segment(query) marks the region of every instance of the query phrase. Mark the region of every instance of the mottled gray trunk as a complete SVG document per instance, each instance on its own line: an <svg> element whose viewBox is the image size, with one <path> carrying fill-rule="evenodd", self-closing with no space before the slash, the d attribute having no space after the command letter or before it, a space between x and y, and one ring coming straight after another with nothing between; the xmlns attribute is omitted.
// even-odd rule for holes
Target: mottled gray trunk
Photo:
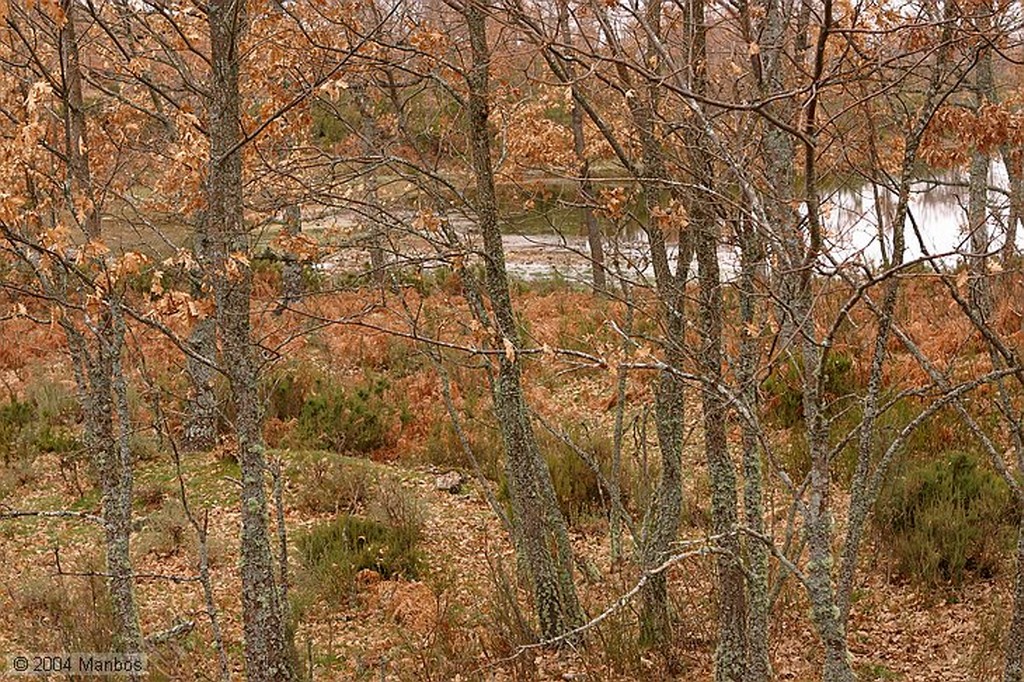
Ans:
<svg viewBox="0 0 1024 682"><path fill-rule="evenodd" d="M299 301L304 294L303 266L300 255L293 253L286 253L282 268L282 284L280 304L282 308L290 306ZM283 232L290 237L296 237L301 234L302 226L301 206L297 203L289 203L283 211L284 217Z"/></svg>
<svg viewBox="0 0 1024 682"><path fill-rule="evenodd" d="M794 318L786 306L790 281L784 274L791 269L792 254L799 253L801 242L794 228L796 217L791 205L796 196L796 184L793 140L786 132L773 125L766 125L762 136L766 179L774 191L766 195L765 210L771 225L740 222L741 269L740 290L740 356L738 364L739 389L745 406L756 414L757 402L757 370L761 348L752 328L757 312L756 283L759 277L766 279L767 257L765 240L769 236L759 234L758 229L768 229L778 240L772 252L771 284L776 292L775 314L783 347L788 349L795 331ZM747 40L759 44L760 50L750 56L751 68L761 97L772 97L785 90L789 57L786 53L784 36L793 19L782 2L764 0L755 6L751 3L745 6L742 17ZM769 624L771 597L769 589L769 549L761 540L748 538L745 547L748 566L747 597L747 657L744 682L766 682L771 679L769 651ZM762 452L759 445L761 434L749 420L741 418L744 480L743 502L746 525L755 533L765 534ZM783 98L771 106L772 113L784 120L791 118L792 104ZM754 29L753 7L762 10L763 22L759 29ZM796 51L798 59L801 38L798 25Z"/></svg>
<svg viewBox="0 0 1024 682"><path fill-rule="evenodd" d="M650 570L661 564L671 554L671 544L677 539L682 505L682 482L681 459L685 412L685 381L674 372L666 370L660 373L655 390L655 417L661 467L660 481L650 508L645 517L641 539L640 556L643 569ZM682 368L686 359L685 278L692 256L692 244L688 237L683 239L675 277L669 270L664 238L658 227L647 226L658 283L658 292L666 329L664 360L672 369ZM640 614L641 640L650 645L667 644L670 635L666 575L661 572L651 576L641 591L641 609ZM648 186L643 192L650 212L657 204L655 190Z"/></svg>
<svg viewBox="0 0 1024 682"><path fill-rule="evenodd" d="M985 320L990 315L993 306L992 293L988 280L987 258L983 255L989 250L991 242L988 225L988 182L990 166L990 155L977 146L972 151L970 168L969 189L968 224L970 249L972 256L968 258L969 282L969 299L972 305ZM991 100L994 90L991 49L982 46L975 69L975 106L978 111ZM979 29L985 31L990 25L989 13L985 12L978 16Z"/></svg>
<svg viewBox="0 0 1024 682"><path fill-rule="evenodd" d="M594 200L594 189L589 160L586 155L583 128L583 113L578 104L574 102L571 114L571 119L576 157L579 163L579 173L578 190L587 236L591 262L593 286L596 291L603 292L607 290L604 250L602 232L593 208Z"/></svg>
<svg viewBox="0 0 1024 682"><path fill-rule="evenodd" d="M374 172L369 172L366 177L366 185L365 216L361 218L363 230L369 242L370 265L373 278L378 284L384 284L387 279L387 264L385 256L384 243L387 238L378 192L378 182ZM362 151L367 162L380 152L380 145L383 138L379 130L370 101L366 93L366 86L362 83L358 83L352 87L353 97L360 115L360 132Z"/></svg>
<svg viewBox="0 0 1024 682"><path fill-rule="evenodd" d="M137 652L142 650L142 637L134 591L134 581L130 553L133 472L128 439L131 427L127 406L127 390L121 365L124 336L124 326L118 303L112 302L99 318L90 321L98 332L91 347L85 336L70 322L63 323L75 367L76 382L84 416L84 444L98 474L101 493L101 506L104 532L105 566L114 621L113 646L116 651Z"/></svg>
<svg viewBox="0 0 1024 682"><path fill-rule="evenodd" d="M623 452L628 373L627 368L620 368L617 373L616 390L616 408L613 431L613 448L609 486L610 508L609 523L610 557L613 564L617 563L622 556L622 528L626 513L623 508L621 487L622 477L622 452ZM622 297L626 307L623 331L626 336L622 341L623 353L628 362L632 352L633 343L628 337L633 332L634 309L629 284L623 279L620 283Z"/></svg>
<svg viewBox="0 0 1024 682"><path fill-rule="evenodd" d="M824 0L821 15L821 24L814 47L811 94L804 109L804 196L807 213L807 246L799 256L800 266L793 276L794 301L792 305L799 333L803 371L803 405L811 463L809 497L804 506L805 532L809 554L806 570L808 595L811 601L812 616L824 649L823 682L852 682L855 678L833 581L830 438L821 392L824 376L824 362L829 347L820 347L813 321L813 267L820 255L824 244L817 170L817 140L819 132L817 113L819 98L817 85L824 75L827 46L833 19L831 0Z"/></svg>
<svg viewBox="0 0 1024 682"><path fill-rule="evenodd" d="M1024 519L1019 524L1016 551L1016 570L1014 588L1014 607L1011 623L1006 637L1005 652L1005 665L1002 678L1003 682L1024 682Z"/></svg>
<svg viewBox="0 0 1024 682"><path fill-rule="evenodd" d="M819 375L813 370L820 366L821 352L811 339L803 343L804 389L804 417L808 426L807 440L811 454L810 497L806 504L805 517L805 532L809 554L809 560L806 569L808 594L811 604L812 617L823 646L825 657L822 678L823 682L851 682L855 679L848 650L845 631L833 586L832 519L830 502L831 474L828 458L829 450L828 429L822 412L819 388Z"/></svg>
<svg viewBox="0 0 1024 682"><path fill-rule="evenodd" d="M124 652L141 652L143 643L134 592L134 577L130 553L130 539L132 523L133 462L130 445L131 423L127 387L122 361L125 326L119 302L111 301L110 334L110 365L111 387L117 419L117 431L108 451L102 469L104 522L107 541L107 570L110 575L110 588L113 611L120 627L115 645Z"/></svg>
<svg viewBox="0 0 1024 682"><path fill-rule="evenodd" d="M68 168L68 181L64 188L71 216L78 216L79 212L73 201L75 194L87 201L83 230L89 239L99 239L101 227L101 216L95 203L86 132L86 117L82 89L82 78L76 32L77 10L72 0L61 0L61 6L66 19L60 27L59 36L59 52L63 82L62 102L63 106L66 161Z"/></svg>
<svg viewBox="0 0 1024 682"><path fill-rule="evenodd" d="M241 472L241 530L240 561L246 679L259 682L291 679L293 675L285 643L285 627L275 575L268 526L265 481L266 464L262 439L256 363L250 327L251 268L235 254L248 254L248 236L243 223L242 171L239 85L240 43L246 22L244 0L214 0L207 6L210 33L211 73L208 125L211 155L207 179L207 211L214 250L215 288L223 367L230 383Z"/></svg>
<svg viewBox="0 0 1024 682"><path fill-rule="evenodd" d="M681 451L685 412L685 382L672 370L660 372L655 389L655 419L661 466L661 476L642 527L639 551L642 568L648 571L658 566L670 555L672 543L677 539L682 505ZM651 218L642 226L648 238L660 311L665 323L664 362L676 371L683 367L686 358L685 283L692 256L692 241L685 230L681 235L675 274L670 265L664 230ZM641 188L647 214L650 218L660 209L665 188L665 164L656 128L657 112L661 93L659 84L650 83L636 96L627 97L633 128L640 142L642 165L633 169ZM651 576L641 590L639 618L642 642L651 646L667 645L670 639L670 627L666 575L661 572ZM661 68L658 46L661 40L661 0L649 0L643 6L646 37L643 56L645 63ZM623 85L634 91L629 71L620 64L618 73ZM611 37L613 33L606 16L602 26Z"/></svg>
<svg viewBox="0 0 1024 682"><path fill-rule="evenodd" d="M715 656L715 682L742 682L746 660L746 605L745 584L737 526L737 484L735 467L729 455L725 424L726 406L720 388L722 381L722 289L718 256L720 230L714 204L715 180L712 161L705 151L710 145L700 128L690 128L688 132L690 169L698 184L689 202L690 231L695 234L695 248L700 286L699 301L701 346L697 355L702 377L702 403L705 453L711 490L711 510L712 532L721 539L716 542L723 553L717 554L718 640ZM706 91L706 46L704 0L695 0L689 4L688 26L690 37L691 87L701 95Z"/></svg>
<svg viewBox="0 0 1024 682"><path fill-rule="evenodd" d="M214 386L215 366L217 359L216 320L210 316L197 321L187 341L191 352L186 355L186 369L190 383L184 428L183 447L189 451L205 451L213 447L217 442L218 402ZM212 283L213 246L209 232L208 213L202 210L195 220L192 249L196 265L190 273L192 296L198 300L208 295L203 286Z"/></svg>
<svg viewBox="0 0 1024 682"><path fill-rule="evenodd" d="M641 540L640 555L642 566L646 571L658 566L669 556L672 542L677 540L682 501L681 447L683 431L684 397L685 383L672 372L665 371L660 374L655 393L655 419L661 466L660 480L652 504L645 517ZM640 615L641 641L649 645L668 644L670 631L666 576L663 571L651 577L640 592L641 606ZM674 337L685 328L681 315L671 315L669 321L669 334ZM666 362L672 364L683 360L682 348L666 350Z"/></svg>
<svg viewBox="0 0 1024 682"><path fill-rule="evenodd" d="M987 259L984 255L990 247L990 238L988 226L988 191L989 155L978 150L974 150L971 156L969 190L968 220L970 255L967 260L969 296L970 304L986 318L993 308L988 282Z"/></svg>
<svg viewBox="0 0 1024 682"><path fill-rule="evenodd" d="M207 363L190 354L187 358L187 372L191 383L184 434L183 445L189 451L205 451L213 447L217 440L217 416L218 406L214 384L215 370ZM211 362L216 361L216 321L212 318L204 318L195 325L188 340L191 349L194 353Z"/></svg>
<svg viewBox="0 0 1024 682"><path fill-rule="evenodd" d="M757 370L761 353L761 344L752 330L756 327L758 299L755 289L759 278L763 278L764 254L755 228L741 219L739 229L741 264L739 287L740 331L740 344L737 371L740 398L750 414L757 414L758 397ZM759 539L748 539L744 546L747 566L746 628L747 648L743 682L767 682L772 678L769 654L769 618L770 612L769 575L769 548ZM740 414L743 467L743 505L745 525L755 534L763 536L766 530L764 514L763 471L762 456L757 425Z"/></svg>
<svg viewBox="0 0 1024 682"><path fill-rule="evenodd" d="M125 332L124 321L115 292L107 292L96 317L87 321L94 344L91 350L85 337L69 322L64 323L71 352L79 369L77 377L85 419L85 441L99 474L102 497L102 515L105 535L106 569L115 627L113 647L120 652L141 652L142 637L135 597L130 550L132 503L132 462L128 445L130 426L127 404L127 391L121 363ZM85 199L85 218L81 227L89 240L101 239L102 218L94 193L86 136L86 120L76 28L76 5L70 0L61 0L65 18L59 32L59 50L63 80L62 92L66 159L68 173L65 191L70 214L77 215L76 200Z"/></svg>
<svg viewBox="0 0 1024 682"><path fill-rule="evenodd" d="M605 292L607 285L603 241L600 227L593 209L594 201L594 190L584 131L584 113L578 101L574 98L572 104L570 122L573 139L573 148L578 166L578 198L581 205L590 254L593 286L596 292ZM559 20L562 38L567 45L573 45L573 36L569 19L567 2L559 2ZM564 64L565 77L571 81L575 79L574 70L571 63Z"/></svg>
<svg viewBox="0 0 1024 682"><path fill-rule="evenodd" d="M681 460L685 412L685 381L672 371L666 370L660 373L655 391L655 416L661 466L661 478L651 506L646 516L642 534L640 554L643 568L649 571L662 563L671 553L671 544L677 539L682 502L682 483ZM665 240L658 226L646 225L657 278L657 291L665 321L664 361L673 369L680 370L686 361L685 279L692 257L692 242L687 236L682 239L674 277L669 268ZM640 619L642 640L648 644L667 643L669 634L669 618L665 572L652 575L641 591L641 608ZM655 187L645 187L644 194L649 212L658 205Z"/></svg>
<svg viewBox="0 0 1024 682"><path fill-rule="evenodd" d="M476 211L483 238L487 289L497 327L496 347L500 350L498 378L494 388L494 407L501 428L514 521L520 531L516 533L518 555L529 571L541 637L546 640L563 634L582 622L572 574L572 555L565 521L558 507L550 474L540 452L530 419L521 383L522 345L511 300L499 225L491 153L491 133L488 126L489 108L489 55L485 19L486 5L467 1L461 9L469 34L473 60L466 75L469 88L467 107L473 169L476 185Z"/></svg>
<svg viewBox="0 0 1024 682"><path fill-rule="evenodd" d="M702 400L706 458L711 489L711 516L713 533L721 538L717 544L724 553L717 555L718 621L718 644L715 657L715 679L720 682L740 682L743 678L746 655L746 624L745 581L741 564L739 539L737 533L737 487L735 467L729 455L725 427L726 408L719 388L722 378L722 293L717 252L718 232L713 213L704 211L691 211L691 228L697 231L696 253L700 283L700 317L701 345L699 357L703 381Z"/></svg>

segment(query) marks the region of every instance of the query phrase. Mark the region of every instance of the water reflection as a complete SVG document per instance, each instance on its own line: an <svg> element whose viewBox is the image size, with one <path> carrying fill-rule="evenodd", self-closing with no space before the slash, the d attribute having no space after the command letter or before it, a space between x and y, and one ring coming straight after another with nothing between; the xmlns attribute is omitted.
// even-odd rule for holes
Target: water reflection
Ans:
<svg viewBox="0 0 1024 682"><path fill-rule="evenodd" d="M827 272L832 261L841 264L858 263L875 271L881 265L883 252L892 257L892 227L896 206L896 195L883 188L866 185L837 189L825 201L825 252L819 262ZM966 231L968 199L967 176L949 173L913 184L905 234L905 262L923 257L922 242L929 256L942 255L943 265L955 265L962 253L969 251L969 238ZM504 240L510 273L519 278L531 280L557 276L584 284L589 283L591 274L586 240L575 227L563 223L552 228L568 228L561 234L506 234ZM622 272L631 279L652 280L653 274L646 237L641 230L625 231L615 243L608 245L609 261L617 259ZM990 169L989 218L990 253L1002 247L1008 210L1006 168L998 161ZM722 280L730 281L738 277L739 255L735 247L724 245L718 250ZM669 244L669 258L674 263L678 250L674 244ZM879 231L879 214L884 228ZM695 265L691 265L691 275L695 275ZM876 211L876 193L880 210Z"/></svg>
<svg viewBox="0 0 1024 682"><path fill-rule="evenodd" d="M966 231L968 199L967 177L947 173L930 181L917 182L913 186L905 233L906 245L905 260L917 259L923 255L918 236L913 229L915 222L927 253L934 255L968 250L969 238ZM892 254L892 226L897 196L883 188L877 188L884 230L879 232L874 189L870 184L858 188L838 190L831 198L832 210L827 216L828 246L833 257L840 262L854 260L874 266L882 262L883 246L886 254ZM989 180L991 189L989 193L990 215L989 221L990 251L998 249L1003 244L1008 203L1006 193L1008 182L1005 168L1001 162L992 164ZM943 260L948 264L955 263L957 255L950 255Z"/></svg>

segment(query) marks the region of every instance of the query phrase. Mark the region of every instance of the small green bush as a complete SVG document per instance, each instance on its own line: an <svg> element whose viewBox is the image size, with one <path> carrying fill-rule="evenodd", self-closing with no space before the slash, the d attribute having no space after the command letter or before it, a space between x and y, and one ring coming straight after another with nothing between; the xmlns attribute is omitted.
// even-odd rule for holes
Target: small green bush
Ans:
<svg viewBox="0 0 1024 682"><path fill-rule="evenodd" d="M296 542L303 571L300 579L327 601L342 601L351 596L355 586L355 577L362 569L374 570L386 579L395 577L414 578L420 574L423 563L417 547L421 533L419 528L397 527L366 518L345 514L334 521L317 527L305 534L298 537Z"/></svg>
<svg viewBox="0 0 1024 682"><path fill-rule="evenodd" d="M306 401L316 386L317 378L301 366L289 364L276 369L267 377L266 392L266 417L275 418L285 421L299 418Z"/></svg>
<svg viewBox="0 0 1024 682"><path fill-rule="evenodd" d="M22 434L28 425L35 419L36 411L31 403L15 399L0 406L0 452L5 466L10 466L13 461L20 459L26 454L26 444Z"/></svg>
<svg viewBox="0 0 1024 682"><path fill-rule="evenodd" d="M961 584L969 572L987 578L997 571L1000 557L1014 522L1014 506L1006 485L997 475L986 468L981 458L972 453L955 451L946 453L939 459L911 462L884 487L877 504L876 521L883 542L893 553L899 573L904 577L926 585Z"/></svg>
<svg viewBox="0 0 1024 682"><path fill-rule="evenodd" d="M82 445L75 434L68 430L60 427L53 427L49 425L43 425L36 435L34 444L38 452L62 454L72 454L82 449Z"/></svg>
<svg viewBox="0 0 1024 682"><path fill-rule="evenodd" d="M37 453L54 453L65 455L76 453L81 449L81 444L72 430L62 425L63 410L66 406L61 397L55 394L55 389L36 388L33 399L22 401L16 399L0 406L0 452L4 465L8 466L15 460L28 458Z"/></svg>
<svg viewBox="0 0 1024 682"><path fill-rule="evenodd" d="M783 428L790 428L803 424L804 419L803 406L803 371L802 361L792 357L770 374L762 385L767 416L770 422ZM825 359L822 401L827 402L852 394L857 387L852 357L837 351L831 351Z"/></svg>
<svg viewBox="0 0 1024 682"><path fill-rule="evenodd" d="M369 377L366 381L351 388L322 380L304 403L299 414L295 434L302 446L310 448L326 449L337 452L367 454L388 445L400 412L387 402L386 395L389 385L385 379L378 377Z"/></svg>
<svg viewBox="0 0 1024 682"><path fill-rule="evenodd" d="M560 509L569 523L574 524L586 517L602 511L607 505L608 500L596 474L591 465L582 458L578 452L553 435L544 432L540 438ZM612 446L610 439L600 437L592 433L570 432L570 436L580 449L588 453L592 463L605 468L611 460Z"/></svg>

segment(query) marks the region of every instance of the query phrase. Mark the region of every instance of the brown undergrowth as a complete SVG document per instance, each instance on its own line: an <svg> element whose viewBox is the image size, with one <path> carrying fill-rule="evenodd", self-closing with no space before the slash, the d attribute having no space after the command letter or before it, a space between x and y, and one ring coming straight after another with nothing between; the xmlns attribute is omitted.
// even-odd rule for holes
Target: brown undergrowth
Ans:
<svg viewBox="0 0 1024 682"><path fill-rule="evenodd" d="M277 354L265 375L266 439L287 473L285 516L290 538L291 602L298 667L318 680L557 680L710 679L714 642L714 563L696 558L669 571L676 635L665 650L643 650L637 645L634 608L626 606L593 630L581 648L528 649L530 611L507 534L485 498L486 489L503 505L500 441L491 413L482 351L494 343L485 330L471 324L457 282L433 290L403 289L367 309L365 291L338 292L310 297L307 313L257 317L263 346ZM848 637L862 679L939 680L988 679L998 671L996 657L1010 605L1008 554L997 552L988 575L968 577L961 587L934 591L907 580L878 536L871 536L864 550ZM557 432L569 436L609 475L621 338L609 322L621 325L624 304L565 289L543 295L524 290L516 296L531 349L525 379L528 400ZM24 519L0 524L0 650L12 652L104 645L103 581L91 574L102 572L98 529L74 519ZM152 679L201 679L214 660L210 626L197 583L166 579L195 576L197 544L180 506L178 484L166 443L153 429L152 395L133 393L132 412L140 427L134 546L143 629L150 634L193 619L193 633L158 646L151 655ZM600 613L639 578L626 532L626 557L613 564L608 547L608 491L559 437L538 425L579 559L578 587L588 615ZM241 619L237 573L237 471L227 442L211 453L187 454L182 474L191 505L208 518L214 594L234 675L241 678ZM415 510L414 562L394 571L377 562L338 568L345 580L329 586L303 560L303 540L346 518L398 529L403 505ZM0 475L0 502L23 509L97 511L99 501L85 463L69 474L68 452L44 448L28 433L24 452L6 463ZM902 320L912 338L954 376L986 370L987 357L960 315L936 304L943 283L923 276L907 283ZM4 333L21 335L24 345L0 348L0 365L11 402L50 400L37 388L46 381L73 397L59 335L53 328L18 319L3 321ZM652 425L645 420L652 376L639 370L628 381L622 472L623 506L638 522L657 472ZM792 578L780 587L773 611L772 660L779 679L816 679L819 649L802 591ZM181 396L184 382L172 344L140 325L131 359L134 383ZM849 384L837 383L829 397L838 416L866 378L866 354L875 330L868 311L854 306L832 352L848 360ZM707 534L707 483L696 407L687 417L684 536L698 540ZM957 422L942 416L912 442L907 461L925 458L963 436ZM888 390L915 386L925 378L903 349L894 345L885 378ZM777 416L787 398L786 365L771 356L764 370L767 409ZM435 360L445 366L462 429L484 478L478 478L449 421ZM800 471L799 419L770 424L777 451L793 451L792 459L778 464ZM780 541L786 529L785 491L771 483L769 527ZM641 339L658 336L657 324L641 312L635 325L641 341L631 357L641 362L658 351ZM470 479L458 495L434 489L434 477L455 468ZM1020 315L1009 304L998 309L998 325L1012 343L1019 342ZM75 432L77 415L72 403L47 416L56 432ZM908 402L885 428L897 428L925 404ZM837 476L838 529L844 522L843 476ZM823 310L836 310L843 292L835 292Z"/></svg>

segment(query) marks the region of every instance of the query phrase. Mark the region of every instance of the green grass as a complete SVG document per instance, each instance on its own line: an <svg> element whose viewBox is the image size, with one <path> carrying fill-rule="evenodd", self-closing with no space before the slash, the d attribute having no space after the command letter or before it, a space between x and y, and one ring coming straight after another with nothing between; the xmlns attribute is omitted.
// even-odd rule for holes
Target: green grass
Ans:
<svg viewBox="0 0 1024 682"><path fill-rule="evenodd" d="M331 602L342 602L353 594L355 587L355 578L361 570L373 570L385 579L400 577L410 579L418 577L423 569L424 563L417 546L420 540L420 529L413 526L390 525L376 520L345 514L332 521L297 536L296 544L302 569L301 581L325 600Z"/></svg>

